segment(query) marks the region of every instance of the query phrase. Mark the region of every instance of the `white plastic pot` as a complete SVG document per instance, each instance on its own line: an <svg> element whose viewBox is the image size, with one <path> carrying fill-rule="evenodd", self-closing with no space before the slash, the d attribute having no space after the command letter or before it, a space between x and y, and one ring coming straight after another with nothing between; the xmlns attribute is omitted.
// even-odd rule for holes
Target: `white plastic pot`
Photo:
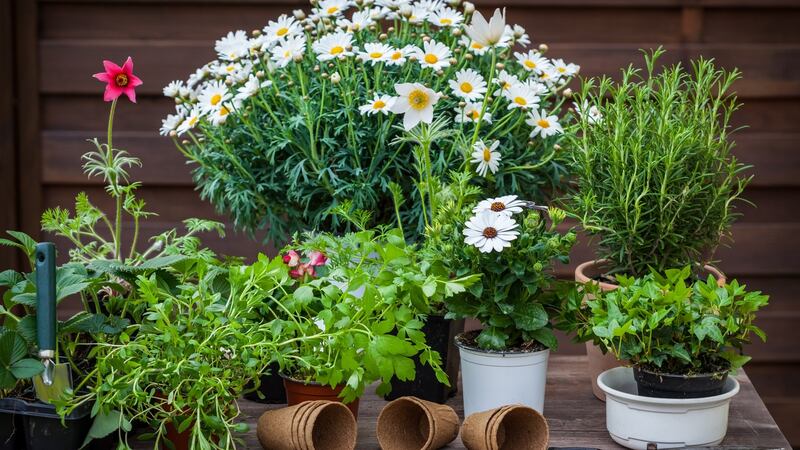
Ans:
<svg viewBox="0 0 800 450"><path fill-rule="evenodd" d="M465 417L477 412L480 412L511 404L519 404L531 407L542 414L543 410L549 350L533 352L493 352L465 346L456 339L461 361L461 375Z"/></svg>
<svg viewBox="0 0 800 450"><path fill-rule="evenodd" d="M606 393L606 416L607 428L613 440L623 446L633 449L646 449L649 442L656 444L658 449L692 446L702 447L718 445L726 435L730 400L739 390L739 384L734 377L728 377L722 394L706 398L674 399L639 396L632 368L620 367L605 371L597 377L598 386Z"/></svg>

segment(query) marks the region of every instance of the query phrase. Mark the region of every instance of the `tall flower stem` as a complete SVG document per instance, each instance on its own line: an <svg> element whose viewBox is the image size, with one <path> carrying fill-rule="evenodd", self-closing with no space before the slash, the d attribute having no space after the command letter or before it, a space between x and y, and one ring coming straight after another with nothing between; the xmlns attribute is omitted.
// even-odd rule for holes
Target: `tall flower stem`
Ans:
<svg viewBox="0 0 800 450"><path fill-rule="evenodd" d="M122 206L123 200L121 191L119 188L119 180L116 174L112 172L110 182L113 188L116 203L115 214L115 224L113 240L114 240L114 258L121 258L121 234ZM113 124L117 102L117 98L112 101L109 115L107 131L107 163L108 167L114 167L113 132Z"/></svg>
<svg viewBox="0 0 800 450"><path fill-rule="evenodd" d="M480 115L475 127L473 135L470 144L470 148L474 145L477 140L479 131L481 127L481 124L483 121L484 114L486 110L490 94L488 91L484 97ZM496 49L492 46L492 57L491 61L490 74L488 79L490 83L494 78L495 71L496 65L497 54Z"/></svg>

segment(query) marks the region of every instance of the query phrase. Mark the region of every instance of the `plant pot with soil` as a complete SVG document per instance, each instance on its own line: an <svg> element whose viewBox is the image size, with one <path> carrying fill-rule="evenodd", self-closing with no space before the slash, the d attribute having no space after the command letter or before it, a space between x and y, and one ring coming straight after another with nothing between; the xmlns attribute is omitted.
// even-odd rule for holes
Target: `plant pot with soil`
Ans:
<svg viewBox="0 0 800 450"><path fill-rule="evenodd" d="M431 255L458 277L472 272L481 276L480 280L465 291L446 300L447 317L460 319L474 317L482 323L483 329L457 336L455 342L460 351L462 388L465 415L510 404L522 404L542 412L544 405L544 396L549 350L557 345L550 323L548 310L561 301L562 289L570 286L555 279L551 266L555 261L566 262L576 236L571 232L561 233L556 228L566 216L562 210L540 207L511 195L482 201L476 205L469 202L453 202L450 210L446 209L431 229L428 242ZM471 205L461 208L458 204Z"/></svg>
<svg viewBox="0 0 800 450"><path fill-rule="evenodd" d="M741 73L717 69L710 60L700 59L692 62L689 68L674 66L658 71L656 65L664 51L660 48L645 55L645 69L626 68L619 83L608 78L586 79L576 97L575 107L579 118L567 135L571 145L575 188L567 197L566 207L596 244L597 260L580 264L575 271L575 280L581 284L591 283L602 292L615 289L618 275L642 277L652 268L658 271L691 266L694 278L705 280L707 270L724 283L724 277L710 265L716 248L730 236L730 226L738 215L736 209L743 191L751 177L742 173L747 167L738 161L731 152L732 147L730 118L739 105L729 88ZM589 369L595 394L602 399L602 392L597 388L596 377L602 370L616 365L605 348L589 334L576 330L573 317L561 317L557 327L577 334L577 340L588 341ZM582 295L573 301L586 301Z"/></svg>

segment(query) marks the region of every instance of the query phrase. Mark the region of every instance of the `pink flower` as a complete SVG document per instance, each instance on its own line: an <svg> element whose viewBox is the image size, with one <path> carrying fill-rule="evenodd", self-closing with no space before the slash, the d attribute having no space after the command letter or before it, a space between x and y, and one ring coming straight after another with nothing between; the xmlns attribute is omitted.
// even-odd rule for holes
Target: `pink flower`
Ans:
<svg viewBox="0 0 800 450"><path fill-rule="evenodd" d="M289 273L292 278L304 278L307 274L311 277L315 277L315 271L313 266L309 263L301 263L297 268L290 271Z"/></svg>
<svg viewBox="0 0 800 450"><path fill-rule="evenodd" d="M327 258L323 252L317 251L313 251L308 254L309 260L309 264L312 266L319 266L323 265L327 262Z"/></svg>
<svg viewBox="0 0 800 450"><path fill-rule="evenodd" d="M133 62L131 57L128 57L126 61L122 67L108 60L103 61L105 72L95 73L93 77L103 82L107 83L104 95L104 101L110 101L115 100L123 94L127 95L131 102L136 103L135 88L142 84L142 80L133 74Z"/></svg>
<svg viewBox="0 0 800 450"><path fill-rule="evenodd" d="M295 250L289 250L283 257L283 262L290 267L294 267L298 266L300 260L300 256Z"/></svg>

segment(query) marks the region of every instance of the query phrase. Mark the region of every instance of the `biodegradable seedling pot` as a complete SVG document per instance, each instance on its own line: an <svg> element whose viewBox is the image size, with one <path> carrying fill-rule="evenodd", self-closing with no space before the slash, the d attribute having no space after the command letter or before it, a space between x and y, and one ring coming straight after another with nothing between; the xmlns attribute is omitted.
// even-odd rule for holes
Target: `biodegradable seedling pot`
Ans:
<svg viewBox="0 0 800 450"><path fill-rule="evenodd" d="M466 418L461 431L461 439L467 449L472 450L547 450L549 440L549 428L546 420L540 413L533 409L522 405L509 405L471 415Z"/></svg>
<svg viewBox="0 0 800 450"><path fill-rule="evenodd" d="M402 397L391 402L383 408L378 418L377 427L377 436L380 446L384 450L433 450L438 449L452 442L458 434L459 422L458 415L451 407L413 397Z"/></svg>
<svg viewBox="0 0 800 450"><path fill-rule="evenodd" d="M594 395L601 400L605 401L605 393L599 387L597 383L597 377L605 371L613 368L622 366L623 363L616 359L612 354L608 353L604 354L597 345L591 342L586 343L588 369ZM596 260L582 263L575 268L575 281L581 284L585 284L591 282L597 284L604 293L618 288L616 284L606 281L602 281L603 276L609 268L609 264L607 260ZM706 265L704 268L707 273L713 275L717 280L717 284L721 286L726 283L726 279L723 273L712 266Z"/></svg>
<svg viewBox="0 0 800 450"><path fill-rule="evenodd" d="M287 403L286 395L283 380L279 373L279 366L276 362L268 366L269 373L259 376L260 385L257 391L247 393L243 396L248 400L266 404L283 404ZM263 395L263 399L259 394ZM252 388L252 385L247 387Z"/></svg>
<svg viewBox="0 0 800 450"><path fill-rule="evenodd" d="M76 450L80 448L92 424L91 411L91 404L83 405L64 417L64 426L61 418L56 412L54 406L40 401L29 401L19 398L5 398L0 400L0 420L3 424L4 435L0 447L17 450ZM12 431L10 435L5 435L7 431Z"/></svg>
<svg viewBox="0 0 800 450"><path fill-rule="evenodd" d="M342 403L342 399L339 396L345 385L337 386L335 389L315 382L306 382L294 379L286 375L282 375L287 399L288 406L294 406L306 401L310 401L321 400L338 402ZM359 401L357 399L346 405L350 410L354 417L358 418L358 409Z"/></svg>
<svg viewBox="0 0 800 450"><path fill-rule="evenodd" d="M623 446L633 449L647 450L649 444L656 444L659 449L686 447L707 447L717 445L724 439L727 429L729 407L731 398L739 392L739 384L734 377L727 377L722 394L703 398L673 399L649 397L638 395L632 368L618 367L602 373L598 378L598 384L606 394L606 416L607 428L613 440Z"/></svg>
<svg viewBox="0 0 800 450"><path fill-rule="evenodd" d="M690 375L662 374L638 367L634 367L633 373L637 384L638 395L651 397L666 398L697 398L717 396L723 393L728 374L727 372L721 372L705 374Z"/></svg>
<svg viewBox="0 0 800 450"><path fill-rule="evenodd" d="M466 344L464 340L465 334L460 334L455 341L460 351L462 388L465 416L511 404L521 404L543 412L549 350L504 352L483 350Z"/></svg>
<svg viewBox="0 0 800 450"><path fill-rule="evenodd" d="M257 436L260 443L265 450L353 450L356 444L357 428L355 419L349 409L340 402L322 401L308 401L300 404L279 409L266 411L259 417L257 425Z"/></svg>

